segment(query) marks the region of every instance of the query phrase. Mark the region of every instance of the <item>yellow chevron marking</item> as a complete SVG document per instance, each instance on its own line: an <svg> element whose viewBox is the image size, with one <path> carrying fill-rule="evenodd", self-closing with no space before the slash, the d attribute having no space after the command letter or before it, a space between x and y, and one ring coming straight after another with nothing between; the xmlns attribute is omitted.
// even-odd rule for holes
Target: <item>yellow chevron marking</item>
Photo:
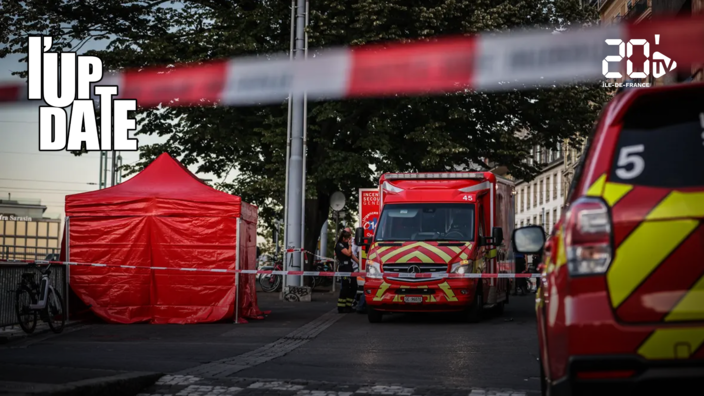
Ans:
<svg viewBox="0 0 704 396"><path fill-rule="evenodd" d="M395 295L393 299L393 302L400 302L403 300L400 298L404 297L400 295Z"/></svg>
<svg viewBox="0 0 704 396"><path fill-rule="evenodd" d="M490 249L492 250L488 251L487 258L495 258L497 255L497 249Z"/></svg>
<svg viewBox="0 0 704 396"><path fill-rule="evenodd" d="M649 220L655 220L676 218L697 217L704 217L704 192L686 193L673 191L645 218Z"/></svg>
<svg viewBox="0 0 704 396"><path fill-rule="evenodd" d="M561 228L557 235L557 252L556 259L554 267L555 269L567 263L566 254L566 248L564 242L564 236Z"/></svg>
<svg viewBox="0 0 704 396"><path fill-rule="evenodd" d="M391 285L385 282L382 282L382 283L373 300L376 301L381 301L385 292L390 286Z"/></svg>
<svg viewBox="0 0 704 396"><path fill-rule="evenodd" d="M420 243L418 242L405 246L401 247L391 252L385 256L381 258L383 262L385 262L390 258L405 251L413 249L420 245ZM378 254L381 255L381 249Z"/></svg>
<svg viewBox="0 0 704 396"><path fill-rule="evenodd" d="M362 250L361 253L361 257L362 259L366 259L367 257L366 251Z"/></svg>
<svg viewBox="0 0 704 396"><path fill-rule="evenodd" d="M412 258L416 258L420 259L422 263L433 263L433 260L431 259L426 255L418 251L414 251L404 256L395 262L398 263L406 263L412 259Z"/></svg>
<svg viewBox="0 0 704 396"><path fill-rule="evenodd" d="M632 185L617 183L607 182L604 187L602 195L605 201L612 207L619 201L628 193L633 189Z"/></svg>
<svg viewBox="0 0 704 396"><path fill-rule="evenodd" d="M467 260L469 256L465 253L464 252L460 254L460 258L463 260Z"/></svg>
<svg viewBox="0 0 704 396"><path fill-rule="evenodd" d="M434 296L435 295L426 295L426 302L437 302Z"/></svg>
<svg viewBox="0 0 704 396"><path fill-rule="evenodd" d="M704 304L702 303L704 300L704 275L698 281L685 295L665 318L666 321L687 321L704 320Z"/></svg>
<svg viewBox="0 0 704 396"><path fill-rule="evenodd" d="M597 197L601 197L605 182L606 182L606 174L602 174L589 188L586 195L588 196Z"/></svg>
<svg viewBox="0 0 704 396"><path fill-rule="evenodd" d="M677 248L680 244L698 225L698 220L674 220L672 221L642 222L620 246L607 274L607 280L612 306L617 307L650 275L671 252Z"/></svg>
<svg viewBox="0 0 704 396"><path fill-rule="evenodd" d="M458 301L458 300L451 288L447 282L442 283L437 286L442 289L445 294L448 301Z"/></svg>
<svg viewBox="0 0 704 396"><path fill-rule="evenodd" d="M452 246L448 248L457 254L460 254L462 252L462 248L456 246Z"/></svg>
<svg viewBox="0 0 704 396"><path fill-rule="evenodd" d="M443 259L447 264L453 258L441 248L428 243L422 242L421 247L423 247L429 250Z"/></svg>
<svg viewBox="0 0 704 396"><path fill-rule="evenodd" d="M704 342L704 327L693 328L678 328L662 329L654 331L638 350L640 355L648 359L688 359Z"/></svg>

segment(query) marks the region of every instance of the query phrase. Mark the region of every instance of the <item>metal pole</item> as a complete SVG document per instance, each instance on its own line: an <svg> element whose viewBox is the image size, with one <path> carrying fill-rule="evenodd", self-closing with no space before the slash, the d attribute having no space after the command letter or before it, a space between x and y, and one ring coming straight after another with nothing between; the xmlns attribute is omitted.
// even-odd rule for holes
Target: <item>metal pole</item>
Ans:
<svg viewBox="0 0 704 396"><path fill-rule="evenodd" d="M334 236L334 241L335 247L337 244L338 233L339 225L339 211L334 211L335 217L335 222ZM333 281L332 290L333 294L335 292L336 288L337 277L333 277ZM333 272L337 272L338 269L337 264L337 260L336 260L334 261L333 262Z"/></svg>
<svg viewBox="0 0 704 396"><path fill-rule="evenodd" d="M241 218L237 218L237 222L236 226L237 230L236 243L236 260L235 289L235 324L239 324L239 302L240 286L239 277L240 261L240 257L242 250L240 245L241 243Z"/></svg>
<svg viewBox="0 0 704 396"><path fill-rule="evenodd" d="M99 180L99 189L102 189L103 187L103 160L104 152L102 151L100 151L100 161Z"/></svg>
<svg viewBox="0 0 704 396"><path fill-rule="evenodd" d="M117 152L113 150L112 155L111 178L111 186L115 186L116 184L116 178L117 158Z"/></svg>
<svg viewBox="0 0 704 396"><path fill-rule="evenodd" d="M305 248L305 211L306 189L306 177L307 171L306 167L307 147L307 94L304 92L303 101L303 135L302 178L302 182L301 187L302 191L301 204L301 220L300 231L301 229L300 244L301 248ZM306 29L308 25L308 12L309 2L306 0L305 5L304 46L304 59L307 60L308 52L308 37ZM304 252L301 252L301 266L305 267ZM301 277L299 286L304 286L304 277Z"/></svg>
<svg viewBox="0 0 704 396"><path fill-rule="evenodd" d="M119 169L121 169L123 161L121 154L118 151L118 160L117 158L118 163L117 170L118 168L117 175L117 182L119 185L122 181L121 172L120 174Z"/></svg>
<svg viewBox="0 0 704 396"><path fill-rule="evenodd" d="M286 236L288 243L285 249L301 249L302 210L304 203L302 199L303 173L303 162L304 150L303 143L304 101L302 95L297 95L292 98L291 146L288 172L289 194L287 204L289 208L286 229ZM296 15L296 27L294 60L303 61L304 53L304 31L305 15L301 11L305 6L305 0L297 0ZM300 271L302 255L298 250L292 256L292 265L293 271ZM302 279L297 275L290 275L286 285L299 285Z"/></svg>
<svg viewBox="0 0 704 396"><path fill-rule="evenodd" d="M292 94L289 94L288 99L287 135L286 168L284 215L284 228L287 229L289 206L289 194L290 196L289 185L290 159L291 137ZM292 0L291 5L291 22L290 45L290 60L293 61L294 49L295 14L295 0ZM283 235L283 245L284 249L282 258L284 270L289 270L286 249L288 245L289 235L287 231ZM282 289L285 290L287 285L287 277L284 275Z"/></svg>
<svg viewBox="0 0 704 396"><path fill-rule="evenodd" d="M70 266L65 264L65 277L66 275L65 284L64 301L66 316L66 321L70 321L69 310L69 306L68 299L69 301L70 281ZM66 254L65 261L70 263L70 217L66 216L66 232L64 241L66 249Z"/></svg>

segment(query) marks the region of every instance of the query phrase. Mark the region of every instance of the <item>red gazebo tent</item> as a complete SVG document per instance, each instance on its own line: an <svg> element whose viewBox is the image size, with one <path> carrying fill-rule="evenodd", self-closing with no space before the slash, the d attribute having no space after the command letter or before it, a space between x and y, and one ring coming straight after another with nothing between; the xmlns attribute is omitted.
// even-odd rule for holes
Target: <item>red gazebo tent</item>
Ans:
<svg viewBox="0 0 704 396"><path fill-rule="evenodd" d="M168 268L158 269L70 266L70 287L93 312L108 322L121 323L149 322L154 323L193 323L212 322L233 317L235 312L235 292L239 292L239 316L247 318L259 318L262 314L257 305L254 275L240 275L237 288L234 273L190 271L180 269L236 269L256 269L257 207L244 202L238 197L211 188L167 154L162 154L139 174L123 183L110 188L66 196L66 232L68 244L64 243L63 257L70 262Z"/></svg>

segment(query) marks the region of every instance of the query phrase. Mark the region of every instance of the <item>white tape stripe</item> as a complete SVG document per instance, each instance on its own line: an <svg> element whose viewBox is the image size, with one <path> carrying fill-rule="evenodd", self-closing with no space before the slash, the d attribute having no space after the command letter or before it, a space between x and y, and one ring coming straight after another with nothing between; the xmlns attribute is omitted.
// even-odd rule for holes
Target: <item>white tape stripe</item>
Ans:
<svg viewBox="0 0 704 396"><path fill-rule="evenodd" d="M347 277L354 276L363 278L378 279L387 278L392 279L396 278L437 279L448 278L452 279L471 278L540 278L542 274L514 274L510 273L490 274L473 273L465 274L432 273L428 274L396 273L382 273L381 275L370 277L365 272L340 272L312 271L303 271L303 276L324 276ZM183 268L154 267L123 265L115 265L92 263L60 262L51 262L51 264L66 265L74 265L100 267L129 268L134 269L166 270L187 271L213 272L224 273L263 274L286 275L294 273L300 275L300 271L277 271L255 270L241 270L215 269ZM24 260L16 262L21 263L50 264L42 260L29 261ZM2 264L13 264L11 261Z"/></svg>
<svg viewBox="0 0 704 396"><path fill-rule="evenodd" d="M334 49L326 52L306 61L290 61L287 55L278 55L267 60L263 57L250 57L232 60L228 62L226 82L222 98L222 102L227 105L284 102L291 91L297 93L310 92L309 99L341 98L346 95L351 58L348 49Z"/></svg>
<svg viewBox="0 0 704 396"><path fill-rule="evenodd" d="M478 42L478 60L475 68L473 89L481 90L505 90L515 88L522 88L524 84L539 86L560 83L603 79L602 62L607 55L618 55L618 47L606 45L605 39L621 39L625 37L624 29L620 26L609 26L549 35L547 31L517 33L513 32L500 34L495 36L480 35Z"/></svg>

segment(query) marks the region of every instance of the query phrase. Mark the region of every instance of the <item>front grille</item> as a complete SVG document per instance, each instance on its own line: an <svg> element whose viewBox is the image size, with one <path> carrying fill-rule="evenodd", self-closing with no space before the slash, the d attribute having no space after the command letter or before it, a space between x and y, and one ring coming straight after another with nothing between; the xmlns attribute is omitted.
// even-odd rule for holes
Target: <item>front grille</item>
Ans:
<svg viewBox="0 0 704 396"><path fill-rule="evenodd" d="M401 288L395 290L395 294L402 295L431 295L435 294L436 289L420 288Z"/></svg>
<svg viewBox="0 0 704 396"><path fill-rule="evenodd" d="M448 268L448 264L384 264L382 267L383 272L389 275L400 273L443 273L447 272Z"/></svg>

